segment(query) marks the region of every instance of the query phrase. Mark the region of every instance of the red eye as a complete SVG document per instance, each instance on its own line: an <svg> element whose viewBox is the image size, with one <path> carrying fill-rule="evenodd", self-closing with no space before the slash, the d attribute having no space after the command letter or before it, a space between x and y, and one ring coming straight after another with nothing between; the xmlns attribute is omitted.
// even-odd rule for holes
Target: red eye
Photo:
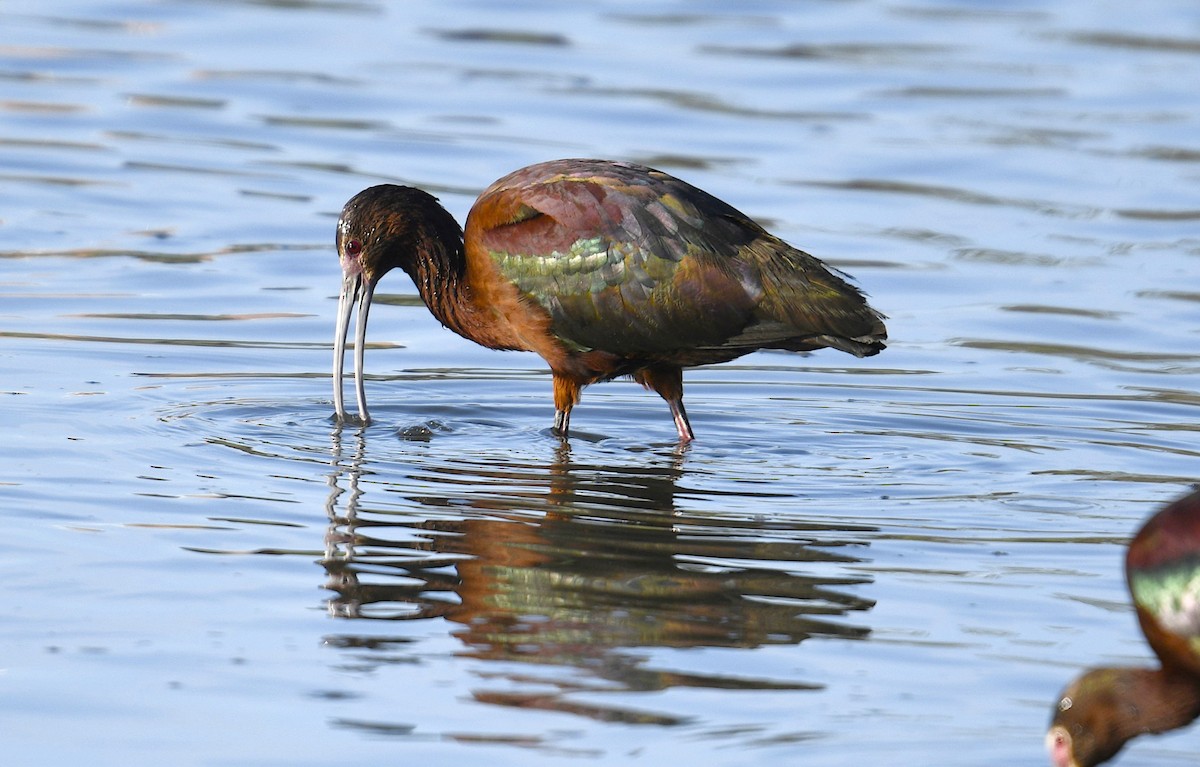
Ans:
<svg viewBox="0 0 1200 767"><path fill-rule="evenodd" d="M351 239L345 243L344 250L347 255L352 256L356 256L362 251L362 245L360 241L356 239Z"/></svg>

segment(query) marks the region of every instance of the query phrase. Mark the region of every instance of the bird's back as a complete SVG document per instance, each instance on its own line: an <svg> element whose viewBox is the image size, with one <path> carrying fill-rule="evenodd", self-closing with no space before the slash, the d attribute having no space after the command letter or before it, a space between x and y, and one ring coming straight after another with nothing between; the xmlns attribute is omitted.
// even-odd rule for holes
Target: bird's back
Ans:
<svg viewBox="0 0 1200 767"><path fill-rule="evenodd" d="M1127 553L1126 568L1129 585L1147 639L1166 666L1180 667L1200 678L1200 490L1174 502L1152 517L1135 536Z"/></svg>
<svg viewBox="0 0 1200 767"><path fill-rule="evenodd" d="M687 366L731 359L759 348L803 350L832 346L863 357L880 351L887 336L880 314L868 306L862 294L819 260L777 239L729 204L670 175L640 165L594 160L560 160L526 167L494 182L480 197L469 215L465 233L468 259L484 259L528 301L549 315L549 330L567 349L581 353L597 350L626 358Z"/></svg>

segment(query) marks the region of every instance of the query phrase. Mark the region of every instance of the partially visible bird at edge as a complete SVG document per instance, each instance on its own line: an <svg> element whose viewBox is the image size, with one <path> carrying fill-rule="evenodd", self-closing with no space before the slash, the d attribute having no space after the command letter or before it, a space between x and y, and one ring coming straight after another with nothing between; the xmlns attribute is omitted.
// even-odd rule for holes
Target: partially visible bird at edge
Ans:
<svg viewBox="0 0 1200 767"><path fill-rule="evenodd" d="M804 351L830 347L864 358L885 349L884 318L840 272L767 232L749 217L715 197L664 172L636 164L586 159L564 159L527 166L496 181L477 198L462 229L433 196L417 188L387 184L366 188L347 202L337 225L336 245L344 274L335 335L334 402L338 421L352 422L343 405L342 381L345 349L353 308L359 308L353 356L359 422L369 424L363 381L363 357L369 304L380 278L397 266L410 276L426 306L442 324L462 336L490 349L535 351L547 362L553 375L554 433L567 437L571 413L584 386L628 375L668 402L681 443L695 438L683 404L683 368L729 361L760 349Z"/></svg>
<svg viewBox="0 0 1200 767"><path fill-rule="evenodd" d="M1200 716L1200 491L1194 491L1157 511L1139 530L1128 547L1125 560L1126 580L1144 636L1161 663L1160 667L1103 667L1090 669L1071 682L1056 701L1046 741L1053 767L1094 767L1114 757L1129 740L1141 735L1162 733L1186 726Z"/></svg>

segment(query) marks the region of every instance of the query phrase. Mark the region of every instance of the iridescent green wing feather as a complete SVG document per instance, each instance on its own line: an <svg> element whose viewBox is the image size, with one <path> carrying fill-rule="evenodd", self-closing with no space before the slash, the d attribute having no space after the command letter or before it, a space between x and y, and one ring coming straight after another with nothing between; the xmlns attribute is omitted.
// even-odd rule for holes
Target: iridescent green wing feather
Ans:
<svg viewBox="0 0 1200 767"><path fill-rule="evenodd" d="M541 305L551 315L553 332L568 345L582 350L599 349L625 354L655 354L677 349L720 344L752 320L756 286L746 283L733 256L748 234L735 221L721 222L697 208L694 201L672 195L684 184L668 177L628 172L624 166L576 161L556 172L557 162L535 167L537 178L509 177L509 184L493 193L520 199L519 215L511 222L482 233L482 243L501 271L529 299Z"/></svg>
<svg viewBox="0 0 1200 767"><path fill-rule="evenodd" d="M1148 640L1165 664L1183 665L1200 675L1200 491L1174 502L1152 517L1137 534L1130 545L1126 561L1128 584Z"/></svg>
<svg viewBox="0 0 1200 767"><path fill-rule="evenodd" d="M498 181L481 199L500 195L517 212L510 220L483 233L482 242L503 274L528 298L543 306L551 315L553 330L565 343L579 349L597 348L624 354L664 354L688 348L695 361L725 359L764 345L801 349L837 344L819 336L882 337L882 322L858 292L824 267L818 260L781 242L728 204L673 177L640 166L575 160L536 165Z"/></svg>
<svg viewBox="0 0 1200 767"><path fill-rule="evenodd" d="M1187 560L1130 575L1130 586L1135 602L1155 616L1165 629L1181 636L1189 638L1200 656L1200 558L1194 557Z"/></svg>

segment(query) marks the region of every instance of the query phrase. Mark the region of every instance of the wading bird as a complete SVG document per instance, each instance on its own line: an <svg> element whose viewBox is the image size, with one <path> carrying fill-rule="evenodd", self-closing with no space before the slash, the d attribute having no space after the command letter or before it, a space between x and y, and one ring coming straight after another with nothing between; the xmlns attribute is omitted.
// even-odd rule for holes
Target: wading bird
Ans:
<svg viewBox="0 0 1200 767"><path fill-rule="evenodd" d="M1126 577L1143 633L1161 662L1161 668L1098 668L1089 670L1069 685L1059 698L1046 739L1054 767L1092 767L1114 757L1127 741L1141 734L1160 733L1184 726L1200 716L1200 490L1165 507L1146 522L1129 546L1126 557Z"/></svg>
<svg viewBox="0 0 1200 767"><path fill-rule="evenodd" d="M335 335L334 387L336 418L348 422L342 395L343 359L351 315L357 304L354 368L359 419L369 422L363 385L363 357L368 310L375 287L384 274L397 266L411 276L424 303L442 324L465 338L492 349L535 351L548 363L553 376L554 432L565 437L583 386L627 375L667 400L682 443L694 438L682 401L682 368L728 361L762 348L801 351L832 347L864 358L882 351L887 336L882 316L868 305L862 293L818 259L783 242L730 205L666 173L636 164L567 158L528 166L497 180L481 194L468 214L464 231L430 194L407 186L381 185L365 189L346 203L337 226L336 245L344 274Z"/></svg>

